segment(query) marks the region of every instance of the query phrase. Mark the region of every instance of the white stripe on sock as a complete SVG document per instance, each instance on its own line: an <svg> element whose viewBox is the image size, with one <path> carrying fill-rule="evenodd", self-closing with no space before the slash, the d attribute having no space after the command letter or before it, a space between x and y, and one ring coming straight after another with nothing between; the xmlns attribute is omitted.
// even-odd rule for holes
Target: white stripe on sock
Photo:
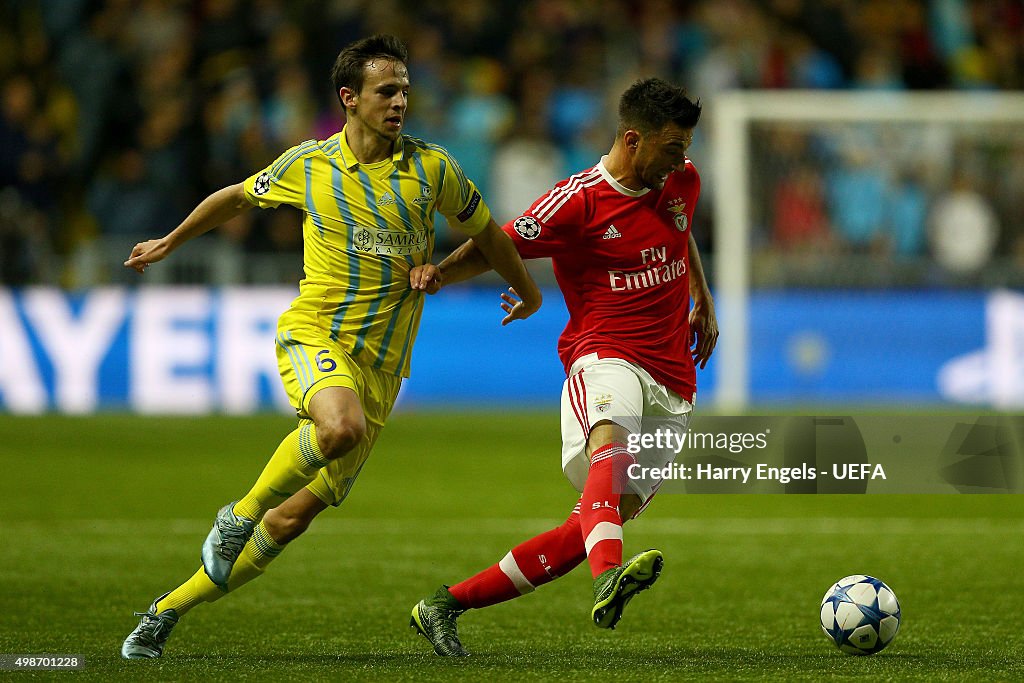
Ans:
<svg viewBox="0 0 1024 683"><path fill-rule="evenodd" d="M595 454L592 459L592 464L596 463L609 458L617 456L623 456L632 457L625 448L612 448Z"/></svg>
<svg viewBox="0 0 1024 683"><path fill-rule="evenodd" d="M586 553L589 555L594 546L605 540L617 540L621 542L623 538L622 526L608 521L602 521L597 524L588 535L585 541L585 545Z"/></svg>
<svg viewBox="0 0 1024 683"><path fill-rule="evenodd" d="M511 551L509 551L498 563L499 568L512 582L521 595L534 591L535 587L528 580L519 567Z"/></svg>

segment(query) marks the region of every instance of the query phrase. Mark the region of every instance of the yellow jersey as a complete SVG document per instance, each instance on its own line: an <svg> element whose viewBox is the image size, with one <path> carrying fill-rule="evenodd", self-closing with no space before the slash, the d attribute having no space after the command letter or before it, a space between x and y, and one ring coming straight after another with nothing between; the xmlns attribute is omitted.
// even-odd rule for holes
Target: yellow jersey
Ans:
<svg viewBox="0 0 1024 683"><path fill-rule="evenodd" d="M409 269L430 262L434 243L434 214L438 210L467 235L480 233L492 216L473 183L444 148L403 134L395 143L391 158L370 164L359 163L347 142L344 129L326 140L308 140L288 150L268 167L244 181L246 199L262 208L274 208L283 203L303 210L304 278L300 283L300 293L280 321L281 326L309 324L320 326L360 364L408 378L411 353L423 306L423 294L409 287Z"/></svg>

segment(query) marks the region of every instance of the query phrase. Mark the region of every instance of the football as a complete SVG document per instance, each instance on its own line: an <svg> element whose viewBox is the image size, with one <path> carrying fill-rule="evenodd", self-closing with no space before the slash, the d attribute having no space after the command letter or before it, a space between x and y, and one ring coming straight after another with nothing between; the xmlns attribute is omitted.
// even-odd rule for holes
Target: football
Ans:
<svg viewBox="0 0 1024 683"><path fill-rule="evenodd" d="M820 613L820 623L823 632L842 652L853 655L868 655L877 653L890 644L896 635L901 623L901 609L895 594L882 580L866 575L850 575L839 580L827 590L821 602Z"/></svg>

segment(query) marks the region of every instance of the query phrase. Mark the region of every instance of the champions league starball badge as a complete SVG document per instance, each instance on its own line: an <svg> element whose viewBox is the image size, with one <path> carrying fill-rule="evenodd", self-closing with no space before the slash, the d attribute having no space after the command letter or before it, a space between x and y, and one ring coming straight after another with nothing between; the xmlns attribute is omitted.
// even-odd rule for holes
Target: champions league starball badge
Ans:
<svg viewBox="0 0 1024 683"><path fill-rule="evenodd" d="M263 172L255 179L254 184L253 191L255 195L262 195L267 193L270 188L270 177L267 172Z"/></svg>
<svg viewBox="0 0 1024 683"><path fill-rule="evenodd" d="M536 239L541 234L541 227L537 219L531 216L522 216L513 222L513 227L519 235L525 239L530 240Z"/></svg>

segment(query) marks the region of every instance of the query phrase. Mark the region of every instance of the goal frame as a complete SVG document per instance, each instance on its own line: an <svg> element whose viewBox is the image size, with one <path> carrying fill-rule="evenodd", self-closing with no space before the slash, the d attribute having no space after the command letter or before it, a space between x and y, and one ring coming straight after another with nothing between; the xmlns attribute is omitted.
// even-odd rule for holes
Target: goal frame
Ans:
<svg viewBox="0 0 1024 683"><path fill-rule="evenodd" d="M714 400L717 409L723 412L741 412L750 406L749 366L750 332L751 162L750 138L751 124L769 122L814 123L952 123L975 122L1024 124L1024 94L983 92L919 92L781 91L749 90L720 93L709 99L713 126L711 139L714 225L714 290L721 334L716 351L716 388Z"/></svg>

